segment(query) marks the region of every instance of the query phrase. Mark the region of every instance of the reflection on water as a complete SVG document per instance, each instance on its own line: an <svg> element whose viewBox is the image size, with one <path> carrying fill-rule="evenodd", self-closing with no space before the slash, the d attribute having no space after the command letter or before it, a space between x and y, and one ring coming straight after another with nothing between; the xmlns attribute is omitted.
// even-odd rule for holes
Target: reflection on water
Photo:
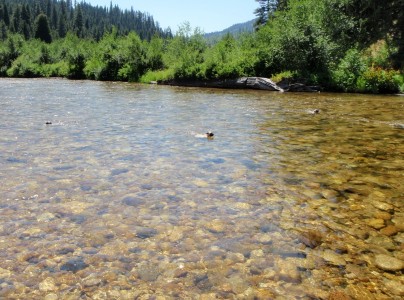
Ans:
<svg viewBox="0 0 404 300"><path fill-rule="evenodd" d="M335 94L299 94L145 86L132 84L58 80L2 80L0 84L0 250L0 298L76 299L88 297L98 299L255 299L399 299L404 293L402 272L403 264L404 217L403 210L404 137L403 124L404 99L396 96L345 95ZM215 139L198 138L208 130L215 132ZM313 109L320 109L320 114L312 114Z"/></svg>

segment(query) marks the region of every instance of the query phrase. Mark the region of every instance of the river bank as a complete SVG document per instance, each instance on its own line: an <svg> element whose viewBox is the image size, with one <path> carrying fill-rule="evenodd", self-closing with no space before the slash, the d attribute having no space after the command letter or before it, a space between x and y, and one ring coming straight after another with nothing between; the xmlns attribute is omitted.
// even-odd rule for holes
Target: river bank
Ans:
<svg viewBox="0 0 404 300"><path fill-rule="evenodd" d="M263 90L283 92L319 92L322 88L318 86L309 86L302 83L292 82L286 80L276 83L268 78L260 77L242 77L235 79L209 80L177 80L155 81L151 82L151 84L158 84L174 86L201 87L215 88L236 89L246 89Z"/></svg>

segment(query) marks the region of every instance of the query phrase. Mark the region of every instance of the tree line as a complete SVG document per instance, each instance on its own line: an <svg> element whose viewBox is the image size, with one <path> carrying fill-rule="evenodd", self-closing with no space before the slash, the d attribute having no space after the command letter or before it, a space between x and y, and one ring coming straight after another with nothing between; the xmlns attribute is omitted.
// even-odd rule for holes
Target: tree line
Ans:
<svg viewBox="0 0 404 300"><path fill-rule="evenodd" d="M75 28L75 17L81 9L84 23L93 24L85 12L88 5L83 2L70 5L69 29L64 37L56 33L56 29L50 24L52 43L38 37L26 38L23 32L14 32L8 26L0 46L0 76L20 77L55 76L81 79L138 81L142 82L176 80L213 80L252 76L269 77L276 81L285 80L323 86L326 90L354 92L387 93L404 92L403 0L378 1L374 0L257 0L256 31L235 36L228 34L212 44L198 28L191 28L189 23L182 24L174 35L158 31L151 35L143 35L135 30L126 29L121 25L104 26L103 34L99 36L78 32ZM107 20L114 12L122 16L126 13L112 6L108 9L97 7L92 11L104 14ZM66 1L46 0L36 0L37 4L51 2L60 5ZM8 9L11 2L0 0ZM38 29L39 21L30 24Z"/></svg>
<svg viewBox="0 0 404 300"><path fill-rule="evenodd" d="M125 35L132 31L136 32L141 38L150 40L155 34L167 38L172 36L171 30L168 28L164 30L160 28L159 24L155 22L152 16L132 9L128 10L122 10L117 6L111 4L109 8L105 7L95 6L88 4L84 1L79 2L70 0L0 0L0 38L3 39L7 36L7 32L16 33L23 35L26 41L32 38L39 38L47 42L60 38L64 38L69 31L75 33L78 37L97 40L101 39L104 34L111 31L112 27L116 27L119 35Z"/></svg>

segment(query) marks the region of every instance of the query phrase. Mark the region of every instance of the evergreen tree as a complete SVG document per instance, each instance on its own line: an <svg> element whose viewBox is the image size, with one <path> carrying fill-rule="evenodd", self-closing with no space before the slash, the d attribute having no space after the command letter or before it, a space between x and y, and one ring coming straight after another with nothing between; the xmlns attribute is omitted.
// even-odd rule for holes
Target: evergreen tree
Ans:
<svg viewBox="0 0 404 300"><path fill-rule="evenodd" d="M21 6L17 5L14 10L12 18L10 22L10 28L11 32L15 33L19 33L20 32L21 16L21 12L20 7Z"/></svg>
<svg viewBox="0 0 404 300"><path fill-rule="evenodd" d="M81 7L79 4L76 9L73 26L74 31L78 37L83 37L83 16L82 12Z"/></svg>
<svg viewBox="0 0 404 300"><path fill-rule="evenodd" d="M52 38L50 32L49 24L47 16L44 14L39 14L35 21L35 38L39 39L47 43L51 43L52 42Z"/></svg>
<svg viewBox="0 0 404 300"><path fill-rule="evenodd" d="M52 10L52 4L51 0L47 0L46 5L46 14L49 20L50 18L51 20Z"/></svg>
<svg viewBox="0 0 404 300"><path fill-rule="evenodd" d="M6 26L9 26L10 22L10 19L7 6L4 0L3 0L1 4L0 5L0 20L3 20Z"/></svg>
<svg viewBox="0 0 404 300"><path fill-rule="evenodd" d="M37 16L43 12L43 11L41 7L40 2L35 2L34 11L34 15Z"/></svg>
<svg viewBox="0 0 404 300"><path fill-rule="evenodd" d="M31 25L31 15L30 10L28 4L26 4L22 6L21 15L21 22L20 26L21 32L26 40L30 39L31 35L31 30L32 32Z"/></svg>
<svg viewBox="0 0 404 300"><path fill-rule="evenodd" d="M65 37L67 33L67 29L66 24L65 15L61 13L62 14L59 14L58 26L57 31L60 38L64 38Z"/></svg>
<svg viewBox="0 0 404 300"><path fill-rule="evenodd" d="M286 0L280 0L282 1L274 0L256 0L257 3L258 1L259 6L260 7L255 10L255 15L258 17L256 23L256 27L258 27L267 23L269 19L271 14L277 9L278 3L279 2L286 2Z"/></svg>
<svg viewBox="0 0 404 300"><path fill-rule="evenodd" d="M5 40L7 39L7 27L4 21L5 20L0 20L0 40L4 41Z"/></svg>
<svg viewBox="0 0 404 300"><path fill-rule="evenodd" d="M58 22L58 13L56 9L56 8L55 4L52 9L51 20L50 26L53 30L57 28Z"/></svg>
<svg viewBox="0 0 404 300"><path fill-rule="evenodd" d="M113 26L117 27L119 36L127 35L129 32L134 31L143 39L150 40L152 36L156 34L162 37L172 37L172 33L161 29L157 22L156 23L150 15L137 11L132 10L122 10L117 6L111 5L106 7L92 6L84 1L62 0L0 0L0 20L4 20L8 31L15 33L21 33L28 39L34 36L34 21L39 14L43 13L47 16L50 29L52 33L55 37L65 37L66 33L71 30L79 36L98 40L104 35L105 31L111 30Z"/></svg>

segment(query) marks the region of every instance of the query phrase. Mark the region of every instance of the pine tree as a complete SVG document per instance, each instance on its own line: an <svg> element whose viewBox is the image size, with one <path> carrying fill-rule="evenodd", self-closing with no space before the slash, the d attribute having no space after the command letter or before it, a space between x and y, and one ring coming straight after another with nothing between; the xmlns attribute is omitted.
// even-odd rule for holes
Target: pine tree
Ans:
<svg viewBox="0 0 404 300"><path fill-rule="evenodd" d="M21 21L20 28L21 32L24 36L26 40L30 39L31 37L31 30L32 32L31 25L31 15L30 10L28 4L26 4L22 6L21 15Z"/></svg>
<svg viewBox="0 0 404 300"><path fill-rule="evenodd" d="M58 29L57 27L58 34L60 38L64 38L66 36L67 32L67 30L65 16L63 13L60 13L59 16L58 25Z"/></svg>
<svg viewBox="0 0 404 300"><path fill-rule="evenodd" d="M51 0L47 0L46 7L46 14L49 20L50 18L51 20L52 9L52 5Z"/></svg>
<svg viewBox="0 0 404 300"><path fill-rule="evenodd" d="M277 10L284 10L287 8L288 0L254 0L259 3L260 7L255 10L255 15L258 17L255 25L257 29L258 27L266 24L273 13Z"/></svg>
<svg viewBox="0 0 404 300"><path fill-rule="evenodd" d="M10 22L10 28L11 32L15 33L19 33L20 32L21 14L20 6L18 5L17 5L14 10L12 18Z"/></svg>
<svg viewBox="0 0 404 300"><path fill-rule="evenodd" d="M51 43L52 42L52 38L50 32L49 24L47 16L44 14L39 14L35 21L35 38L39 39L47 43Z"/></svg>
<svg viewBox="0 0 404 300"><path fill-rule="evenodd" d="M76 9L76 13L75 14L73 27L74 31L78 37L83 37L83 16L82 12L81 7L79 4Z"/></svg>
<svg viewBox="0 0 404 300"><path fill-rule="evenodd" d="M4 0L0 3L0 20L3 20L5 25L8 26L9 26L10 20L7 6Z"/></svg>
<svg viewBox="0 0 404 300"><path fill-rule="evenodd" d="M58 13L56 9L56 8L55 4L52 9L51 20L51 29L53 29L53 30L57 28L58 22Z"/></svg>
<svg viewBox="0 0 404 300"><path fill-rule="evenodd" d="M0 40L4 41L5 40L7 39L7 27L3 19L1 20L0 21Z"/></svg>

